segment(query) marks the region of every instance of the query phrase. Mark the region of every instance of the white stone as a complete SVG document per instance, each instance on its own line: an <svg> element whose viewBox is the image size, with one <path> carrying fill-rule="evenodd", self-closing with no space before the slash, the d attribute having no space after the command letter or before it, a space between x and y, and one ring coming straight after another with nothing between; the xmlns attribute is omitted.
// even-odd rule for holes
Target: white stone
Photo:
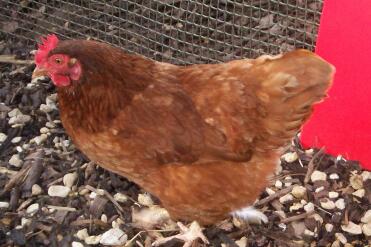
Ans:
<svg viewBox="0 0 371 247"><path fill-rule="evenodd" d="M62 198L67 197L71 190L71 189L65 186L57 185L53 185L48 188L48 194L49 196L62 197Z"/></svg>
<svg viewBox="0 0 371 247"><path fill-rule="evenodd" d="M98 236L90 236L86 238L85 239L85 243L89 245L95 245L99 244L99 243L101 239L101 235L96 235Z"/></svg>
<svg viewBox="0 0 371 247"><path fill-rule="evenodd" d="M124 221L120 218L115 219L117 220L112 221L112 228L120 228L120 226L124 224Z"/></svg>
<svg viewBox="0 0 371 247"><path fill-rule="evenodd" d="M22 217L21 220L21 225L22 227L27 226L31 224L32 220L24 217Z"/></svg>
<svg viewBox="0 0 371 247"><path fill-rule="evenodd" d="M327 174L323 172L316 170L312 173L311 177L311 181L313 182L318 181L326 181L327 177Z"/></svg>
<svg viewBox="0 0 371 247"><path fill-rule="evenodd" d="M73 241L71 245L73 247L83 247L85 246L81 243L76 241Z"/></svg>
<svg viewBox="0 0 371 247"><path fill-rule="evenodd" d="M276 188L281 189L283 185L283 184L280 180L276 180L275 185Z"/></svg>
<svg viewBox="0 0 371 247"><path fill-rule="evenodd" d="M39 145L45 142L46 141L48 136L45 134L41 134L41 135L36 137L33 139L36 144Z"/></svg>
<svg viewBox="0 0 371 247"><path fill-rule="evenodd" d="M362 230L363 234L368 237L370 237L371 235L371 221L370 223L364 224L363 223Z"/></svg>
<svg viewBox="0 0 371 247"><path fill-rule="evenodd" d="M4 142L6 140L7 136L7 135L1 132L0 133L0 143Z"/></svg>
<svg viewBox="0 0 371 247"><path fill-rule="evenodd" d="M52 111L53 110L51 106L50 108L50 106L45 104L41 104L40 106L40 110L46 113L48 113Z"/></svg>
<svg viewBox="0 0 371 247"><path fill-rule="evenodd" d="M88 237L89 237L88 231L87 228L84 228L80 230L74 235L79 239L82 240L84 240Z"/></svg>
<svg viewBox="0 0 371 247"><path fill-rule="evenodd" d="M294 199L293 196L294 195L288 194L285 195L279 198L280 203L284 204L293 200Z"/></svg>
<svg viewBox="0 0 371 247"><path fill-rule="evenodd" d="M33 184L31 190L32 195L36 196L42 194L42 188L37 184Z"/></svg>
<svg viewBox="0 0 371 247"><path fill-rule="evenodd" d="M338 180L339 179L339 175L335 173L333 173L329 175L329 178L332 180Z"/></svg>
<svg viewBox="0 0 371 247"><path fill-rule="evenodd" d="M116 245L123 245L127 240L127 236L121 229L117 228L113 228L103 233L99 243L103 245L113 246Z"/></svg>
<svg viewBox="0 0 371 247"><path fill-rule="evenodd" d="M323 218L318 214L316 213L310 216L310 217L314 218L314 219L322 224L323 224L323 220L324 222Z"/></svg>
<svg viewBox="0 0 371 247"><path fill-rule="evenodd" d="M314 210L314 204L311 202L310 202L304 206L304 210L307 212L313 212Z"/></svg>
<svg viewBox="0 0 371 247"><path fill-rule="evenodd" d="M315 234L315 233L307 229L304 230L304 235L310 236L314 236Z"/></svg>
<svg viewBox="0 0 371 247"><path fill-rule="evenodd" d="M8 122L10 126L11 125L15 125L18 124L22 125L30 121L31 119L32 118L28 115L16 115L18 116L11 117Z"/></svg>
<svg viewBox="0 0 371 247"><path fill-rule="evenodd" d="M235 240L235 244L239 247L246 247L247 245L247 241L248 241L247 237L243 236L244 237L240 237L242 238L236 241Z"/></svg>
<svg viewBox="0 0 371 247"><path fill-rule="evenodd" d="M68 173L64 175L63 179L63 183L66 187L71 188L75 183L78 177L77 173L73 172L74 173Z"/></svg>
<svg viewBox="0 0 371 247"><path fill-rule="evenodd" d="M26 212L28 214L32 215L36 213L39 209L40 207L38 203L34 203L27 207Z"/></svg>
<svg viewBox="0 0 371 247"><path fill-rule="evenodd" d="M334 191L330 191L329 194L329 198L333 199L338 198L339 194L339 193Z"/></svg>
<svg viewBox="0 0 371 247"><path fill-rule="evenodd" d="M347 232L353 235L357 235L362 234L362 230L361 226L356 224L351 221L348 221L350 222L346 225L341 225L341 229L346 232Z"/></svg>
<svg viewBox="0 0 371 247"><path fill-rule="evenodd" d="M9 206L9 203L7 202L0 202L0 208L5 208L6 210Z"/></svg>
<svg viewBox="0 0 371 247"><path fill-rule="evenodd" d="M42 134L46 134L50 132L50 130L48 128L44 127L43 126L40 130L41 135Z"/></svg>
<svg viewBox="0 0 371 247"><path fill-rule="evenodd" d="M8 112L8 116L9 118L14 117L19 115L23 115L22 113L18 108L14 108L14 109Z"/></svg>
<svg viewBox="0 0 371 247"><path fill-rule="evenodd" d="M306 188L302 186L295 185L292 190L291 192L294 197L299 199L303 198L306 194Z"/></svg>
<svg viewBox="0 0 371 247"><path fill-rule="evenodd" d="M363 216L361 219L361 222L364 223L371 223L371 209L369 209Z"/></svg>
<svg viewBox="0 0 371 247"><path fill-rule="evenodd" d="M321 207L328 210L331 210L335 208L335 203L332 201L326 198L327 199L325 199L321 201L320 202Z"/></svg>
<svg viewBox="0 0 371 247"><path fill-rule="evenodd" d="M292 179L292 177L291 176L287 176L284 180L285 181L283 181L285 186L287 187L292 185L292 182L284 182L287 180L288 181Z"/></svg>
<svg viewBox="0 0 371 247"><path fill-rule="evenodd" d="M347 242L347 240L345 236L341 233L335 233L335 235L336 239L340 241L342 244L346 244Z"/></svg>
<svg viewBox="0 0 371 247"><path fill-rule="evenodd" d="M334 225L329 223L326 223L325 226L326 231L328 232L332 232L332 231L334 227Z"/></svg>
<svg viewBox="0 0 371 247"><path fill-rule="evenodd" d="M315 190L316 193L318 193L324 190L324 186L320 186L322 187L319 187L316 189Z"/></svg>
<svg viewBox="0 0 371 247"><path fill-rule="evenodd" d="M17 136L19 137L15 137L10 141L14 144L16 144L20 142L22 138L22 137Z"/></svg>
<svg viewBox="0 0 371 247"><path fill-rule="evenodd" d="M359 189L363 188L363 177L360 175L355 174L350 177L349 181L351 185L355 190L359 190Z"/></svg>
<svg viewBox="0 0 371 247"><path fill-rule="evenodd" d="M55 124L52 122L46 122L45 125L47 128L51 129L55 128Z"/></svg>
<svg viewBox="0 0 371 247"><path fill-rule="evenodd" d="M357 197L362 198L365 196L365 189L361 189L357 190L351 194Z"/></svg>
<svg viewBox="0 0 371 247"><path fill-rule="evenodd" d="M281 156L282 159L288 163L292 163L296 161L297 159L298 161L298 154L295 152L289 152Z"/></svg>
<svg viewBox="0 0 371 247"><path fill-rule="evenodd" d="M338 199L335 203L336 208L340 209L341 210L345 209L345 202L343 198L339 198L341 199Z"/></svg>
<svg viewBox="0 0 371 247"><path fill-rule="evenodd" d="M138 201L141 205L148 206L152 206L154 204L152 199L151 198L149 194L145 193L143 194L139 194L138 197Z"/></svg>
<svg viewBox="0 0 371 247"><path fill-rule="evenodd" d="M106 224L108 220L108 219L106 214L102 214L101 217L101 221L105 222Z"/></svg>
<svg viewBox="0 0 371 247"><path fill-rule="evenodd" d="M303 208L303 204L299 203L294 203L293 205L289 207L289 210L290 212L299 210L299 209Z"/></svg>
<svg viewBox="0 0 371 247"><path fill-rule="evenodd" d="M363 171L361 174L361 175L363 179L363 181L365 181L369 179L371 179L371 172L367 171Z"/></svg>
<svg viewBox="0 0 371 247"><path fill-rule="evenodd" d="M19 154L16 154L12 155L12 156L9 161L9 164L15 167L21 167L23 163L24 162L20 159Z"/></svg>
<svg viewBox="0 0 371 247"><path fill-rule="evenodd" d="M23 150L21 146L17 146L16 149L18 153L24 152L23 151Z"/></svg>
<svg viewBox="0 0 371 247"><path fill-rule="evenodd" d="M265 189L265 190L268 195L272 195L276 193L274 190L268 187Z"/></svg>

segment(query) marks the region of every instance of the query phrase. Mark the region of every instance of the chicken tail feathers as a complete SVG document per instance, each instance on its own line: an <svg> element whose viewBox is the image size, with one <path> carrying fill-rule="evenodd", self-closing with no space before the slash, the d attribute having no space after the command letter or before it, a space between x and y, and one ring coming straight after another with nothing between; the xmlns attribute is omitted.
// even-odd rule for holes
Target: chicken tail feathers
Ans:
<svg viewBox="0 0 371 247"><path fill-rule="evenodd" d="M313 105L318 103L326 97L327 91L331 85L335 69L333 66L315 54L305 50L298 50L274 57L263 56L257 59L253 67L250 75L258 79L258 83L256 87L256 96L260 104L260 116L258 122L260 131L255 141L255 148L263 150L278 148L288 144L300 129L303 124L310 116L312 112Z"/></svg>

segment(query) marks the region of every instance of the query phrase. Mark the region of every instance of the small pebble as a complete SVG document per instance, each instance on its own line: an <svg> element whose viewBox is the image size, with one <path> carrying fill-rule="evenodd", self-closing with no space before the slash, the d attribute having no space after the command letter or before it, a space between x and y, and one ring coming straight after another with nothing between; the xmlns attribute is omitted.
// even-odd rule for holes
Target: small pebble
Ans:
<svg viewBox="0 0 371 247"><path fill-rule="evenodd" d="M327 174L323 172L316 170L312 173L311 177L311 181L313 182L318 181L326 181L327 177Z"/></svg>
<svg viewBox="0 0 371 247"><path fill-rule="evenodd" d="M31 119L32 118L28 115L16 115L18 116L11 117L8 122L9 125L13 126L18 124L23 125L30 121Z"/></svg>
<svg viewBox="0 0 371 247"><path fill-rule="evenodd" d="M32 220L24 217L22 217L21 220L21 225L22 227L27 226L31 224Z"/></svg>
<svg viewBox="0 0 371 247"><path fill-rule="evenodd" d="M303 204L299 203L294 203L293 205L289 207L289 210L290 212L299 210L299 209L303 208Z"/></svg>
<svg viewBox="0 0 371 247"><path fill-rule="evenodd" d="M364 223L371 223L371 209L369 209L363 216L361 219L361 222Z"/></svg>
<svg viewBox="0 0 371 247"><path fill-rule="evenodd" d="M36 213L39 209L40 207L38 203L34 203L27 207L26 212L28 214L32 215Z"/></svg>
<svg viewBox="0 0 371 247"><path fill-rule="evenodd" d="M357 197L362 198L365 196L365 189L361 189L357 190L351 194Z"/></svg>
<svg viewBox="0 0 371 247"><path fill-rule="evenodd" d="M283 187L283 183L279 180L276 180L275 185L276 188L281 189Z"/></svg>
<svg viewBox="0 0 371 247"><path fill-rule="evenodd" d="M244 237L240 237L242 238L236 241L235 240L235 244L239 247L244 247L248 246L248 241L247 237L243 236Z"/></svg>
<svg viewBox="0 0 371 247"><path fill-rule="evenodd" d="M287 194L279 198L279 202L283 204L284 204L293 200L294 199L293 195L289 194Z"/></svg>
<svg viewBox="0 0 371 247"><path fill-rule="evenodd" d="M355 174L350 177L349 181L351 185L355 190L359 190L359 189L363 188L363 177L360 175Z"/></svg>
<svg viewBox="0 0 371 247"><path fill-rule="evenodd" d="M74 235L79 239L82 240L84 240L88 237L89 237L88 231L87 228L84 228L80 230Z"/></svg>
<svg viewBox="0 0 371 247"><path fill-rule="evenodd" d="M282 159L288 163L292 163L296 161L297 159L298 161L298 154L295 152L289 152L281 156Z"/></svg>
<svg viewBox="0 0 371 247"><path fill-rule="evenodd" d="M16 154L12 155L12 156L9 161L9 164L15 167L21 167L23 163L23 162L20 158L19 154Z"/></svg>
<svg viewBox="0 0 371 247"><path fill-rule="evenodd" d="M335 235L336 239L340 241L342 244L346 244L347 242L347 240L345 236L341 233L335 233Z"/></svg>
<svg viewBox="0 0 371 247"><path fill-rule="evenodd" d="M325 226L326 231L328 232L332 232L333 228L334 230L334 225L329 223L326 223Z"/></svg>
<svg viewBox="0 0 371 247"><path fill-rule="evenodd" d="M363 234L368 237L370 237L371 235L371 223L366 223L368 224L363 224L362 229Z"/></svg>
<svg viewBox="0 0 371 247"><path fill-rule="evenodd" d="M285 180L290 180L293 178L290 176L286 176L288 177L285 177L284 181L284 185L287 187L291 186L292 184L292 182L285 182Z"/></svg>
<svg viewBox="0 0 371 247"><path fill-rule="evenodd" d="M71 190L71 189L65 186L57 185L51 185L48 190L48 194L49 196L62 197L62 198L67 197Z"/></svg>
<svg viewBox="0 0 371 247"><path fill-rule="evenodd" d="M353 235L357 235L362 234L362 230L361 226L356 224L351 221L348 221L350 222L346 225L341 225L341 229L346 232L347 232Z"/></svg>
<svg viewBox="0 0 371 247"><path fill-rule="evenodd" d="M36 144L39 145L45 142L46 141L48 136L45 134L41 134L41 135L36 137L33 139Z"/></svg>
<svg viewBox="0 0 371 247"><path fill-rule="evenodd" d="M145 193L143 194L139 194L138 197L138 201L141 205L148 206L152 206L154 203L152 199L149 194Z"/></svg>
<svg viewBox="0 0 371 247"><path fill-rule="evenodd" d="M48 128L44 127L43 126L40 130L41 135L42 134L46 134L50 132L50 130Z"/></svg>
<svg viewBox="0 0 371 247"><path fill-rule="evenodd" d="M291 192L294 197L299 199L304 198L304 197L306 194L306 188L302 186L295 185L292 190Z"/></svg>
<svg viewBox="0 0 371 247"><path fill-rule="evenodd" d="M83 247L85 246L81 243L76 241L73 241L71 245L73 247Z"/></svg>
<svg viewBox="0 0 371 247"><path fill-rule="evenodd" d="M333 173L329 175L329 178L332 180L338 180L339 179L339 175L335 173Z"/></svg>
<svg viewBox="0 0 371 247"><path fill-rule="evenodd" d="M106 224L108 222L107 215L103 214L101 216L101 221L105 222Z"/></svg>
<svg viewBox="0 0 371 247"><path fill-rule="evenodd" d="M52 122L46 122L45 126L50 129L51 129L55 128L55 124Z"/></svg>
<svg viewBox="0 0 371 247"><path fill-rule="evenodd" d="M86 238L85 239L85 243L89 245L95 245L99 244L99 243L101 239L101 235L96 235L98 236L90 236Z"/></svg>
<svg viewBox="0 0 371 247"><path fill-rule="evenodd" d="M310 216L310 217L314 218L314 219L322 224L323 224L324 220L323 219L319 214L316 213Z"/></svg>
<svg viewBox="0 0 371 247"><path fill-rule="evenodd" d="M364 182L369 179L371 179L371 172L367 171L363 171L361 174L362 177Z"/></svg>
<svg viewBox="0 0 371 247"><path fill-rule="evenodd" d="M311 236L315 236L315 233L307 229L304 230L304 235Z"/></svg>
<svg viewBox="0 0 371 247"><path fill-rule="evenodd" d="M23 152L23 150L21 146L17 146L16 149L17 152L19 153Z"/></svg>
<svg viewBox="0 0 371 247"><path fill-rule="evenodd" d="M272 195L276 193L274 190L268 187L264 190L266 191L268 195Z"/></svg>
<svg viewBox="0 0 371 247"><path fill-rule="evenodd" d="M6 210L9 206L9 203L7 202L0 202L0 208L5 208Z"/></svg>
<svg viewBox="0 0 371 247"><path fill-rule="evenodd" d="M117 220L112 221L112 228L120 228L120 226L124 224L124 221L120 218L115 219Z"/></svg>
<svg viewBox="0 0 371 247"><path fill-rule="evenodd" d="M75 183L78 177L77 173L73 172L75 173L68 173L64 175L63 179L63 183L66 187L71 188L72 188L72 187Z"/></svg>
<svg viewBox="0 0 371 247"><path fill-rule="evenodd" d="M330 210L334 209L336 207L334 202L326 198L320 201L320 203L321 207L325 209Z"/></svg>
<svg viewBox="0 0 371 247"><path fill-rule="evenodd" d="M9 118L14 117L20 115L22 115L22 113L18 108L14 108L14 109L8 112L8 116Z"/></svg>
<svg viewBox="0 0 371 247"><path fill-rule="evenodd" d="M343 198L339 198L341 199L338 199L335 203L336 208L340 209L341 210L345 209L345 202Z"/></svg>
<svg viewBox="0 0 371 247"><path fill-rule="evenodd" d="M1 132L0 133L0 143L4 142L6 140L7 136L7 135Z"/></svg>
<svg viewBox="0 0 371 247"><path fill-rule="evenodd" d="M90 192L89 191L89 190L85 188L84 188L79 191L79 195L84 195Z"/></svg>
<svg viewBox="0 0 371 247"><path fill-rule="evenodd" d="M315 190L316 193L318 193L324 190L324 186L320 186L322 187L319 187L316 189Z"/></svg>
<svg viewBox="0 0 371 247"><path fill-rule="evenodd" d="M51 106L50 108L50 106L45 104L41 104L40 106L40 110L46 113L48 113L52 111L53 110Z"/></svg>
<svg viewBox="0 0 371 247"><path fill-rule="evenodd" d="M307 212L313 212L314 210L314 204L311 202L310 202L304 206L304 210Z"/></svg>
<svg viewBox="0 0 371 247"><path fill-rule="evenodd" d="M339 194L339 193L334 191L330 191L329 194L329 198L333 199L338 198Z"/></svg>
<svg viewBox="0 0 371 247"><path fill-rule="evenodd" d="M10 141L14 144L16 144L20 142L22 138L22 137L17 136L19 137L15 137Z"/></svg>
<svg viewBox="0 0 371 247"><path fill-rule="evenodd" d="M103 233L103 235L102 235L99 243L103 245L107 245L111 246L118 245L122 245L126 242L128 237L127 236L121 229L117 228L113 228Z"/></svg>
<svg viewBox="0 0 371 247"><path fill-rule="evenodd" d="M31 190L32 195L35 196L42 194L42 188L37 184L33 184Z"/></svg>

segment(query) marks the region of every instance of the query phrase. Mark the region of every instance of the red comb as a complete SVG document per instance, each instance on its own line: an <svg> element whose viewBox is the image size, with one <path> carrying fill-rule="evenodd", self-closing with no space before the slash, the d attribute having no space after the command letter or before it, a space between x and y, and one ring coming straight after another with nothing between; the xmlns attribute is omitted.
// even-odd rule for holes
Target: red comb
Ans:
<svg viewBox="0 0 371 247"><path fill-rule="evenodd" d="M48 53L56 47L59 41L57 36L54 34L50 34L45 37L47 38L41 37L41 44L38 44L38 49L35 56L35 62L37 66L41 64L46 61L46 60Z"/></svg>

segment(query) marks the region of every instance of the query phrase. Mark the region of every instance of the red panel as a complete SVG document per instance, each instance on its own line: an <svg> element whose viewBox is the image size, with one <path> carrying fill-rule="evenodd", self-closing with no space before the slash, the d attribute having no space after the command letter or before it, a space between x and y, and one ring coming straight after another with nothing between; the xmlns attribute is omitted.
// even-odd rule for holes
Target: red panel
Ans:
<svg viewBox="0 0 371 247"><path fill-rule="evenodd" d="M371 0L352 1L348 0L327 0L324 4L316 52L336 67L336 73L333 86L329 93L329 98L324 102L316 107L315 112L309 123L305 125L301 136L303 144L307 146L325 147L328 152L334 155L340 154L349 159L359 160L364 167L371 169Z"/></svg>

